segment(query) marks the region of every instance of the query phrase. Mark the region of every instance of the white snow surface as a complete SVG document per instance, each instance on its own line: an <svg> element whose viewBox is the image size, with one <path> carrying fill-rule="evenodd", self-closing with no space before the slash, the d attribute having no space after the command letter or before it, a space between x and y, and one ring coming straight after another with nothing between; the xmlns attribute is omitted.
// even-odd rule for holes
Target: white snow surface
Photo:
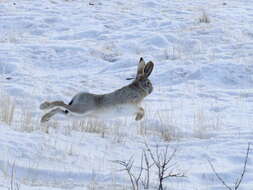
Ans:
<svg viewBox="0 0 253 190"><path fill-rule="evenodd" d="M158 0L40 0L0 0L0 88L16 101L17 118L22 109L29 110L34 118L39 118L44 114L38 107L44 101L62 100L68 102L78 92L83 91L95 93L103 93L110 92L129 83L126 78L135 76L138 61L142 56L147 61L152 60L155 64L154 70L150 77L154 87L153 93L144 99L143 105L146 111L145 120L137 123L133 117L115 118L103 121L107 129L104 137L99 134L79 132L69 127L70 118L56 115L57 127L50 126L47 134L38 123L30 133L18 129L19 124L18 120L10 126L2 122L0 128L0 189L7 189L11 187L11 175L13 167L14 180L21 190L54 189L131 189L130 179L113 160L128 160L132 155L135 161L134 168L137 173L145 141L153 150L157 145L162 148L169 144L171 152L174 148L178 150L174 159L178 169L184 172L186 177L169 179L164 182L168 189L183 190L219 190L225 188L216 178L208 163L210 159L217 171L229 185L233 185L241 174L248 143L253 143L253 0L212 0ZM239 190L253 190L253 151L250 151L247 169ZM169 142L154 133L164 126L169 127L173 137ZM151 179L151 189L158 189L155 167ZM143 124L152 132L144 136L137 133ZM205 11L211 23L200 23L199 19Z"/></svg>

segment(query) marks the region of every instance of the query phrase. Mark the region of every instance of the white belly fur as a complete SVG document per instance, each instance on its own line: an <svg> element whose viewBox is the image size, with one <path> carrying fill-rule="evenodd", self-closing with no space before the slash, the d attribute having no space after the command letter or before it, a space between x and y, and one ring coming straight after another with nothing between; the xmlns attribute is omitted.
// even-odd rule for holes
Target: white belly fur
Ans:
<svg viewBox="0 0 253 190"><path fill-rule="evenodd" d="M86 112L85 114L80 114L72 113L70 114L76 117L87 117L105 119L112 119L118 117L130 116L135 115L138 111L139 110L137 106L132 104L121 104L123 105L118 105L110 107L98 109L93 111Z"/></svg>

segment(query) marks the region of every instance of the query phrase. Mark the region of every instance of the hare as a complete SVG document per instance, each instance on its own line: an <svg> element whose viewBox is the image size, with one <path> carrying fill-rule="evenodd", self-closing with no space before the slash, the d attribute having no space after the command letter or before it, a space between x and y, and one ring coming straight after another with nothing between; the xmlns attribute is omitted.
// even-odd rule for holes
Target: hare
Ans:
<svg viewBox="0 0 253 190"><path fill-rule="evenodd" d="M47 121L56 114L71 115L71 116L92 117L98 118L106 115L110 110L114 110L116 114L117 113L122 112L124 116L126 114L135 114L135 120L137 121L142 119L144 115L144 109L141 107L139 105L144 98L148 95L152 93L153 89L152 83L148 78L153 70L154 64L150 60L146 65L143 58L140 58L137 70L136 78L128 85L121 88L110 93L100 95L83 92L79 93L73 97L69 104L66 104L62 101L45 102L40 105L40 109L43 110L50 109L50 111L44 115L41 119L42 123Z"/></svg>

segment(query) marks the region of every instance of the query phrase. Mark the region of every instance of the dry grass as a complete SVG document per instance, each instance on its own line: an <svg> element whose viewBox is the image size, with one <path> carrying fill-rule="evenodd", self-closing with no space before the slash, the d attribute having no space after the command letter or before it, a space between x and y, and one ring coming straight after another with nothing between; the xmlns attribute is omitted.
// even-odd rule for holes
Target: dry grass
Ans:
<svg viewBox="0 0 253 190"><path fill-rule="evenodd" d="M11 162L9 160L5 162L4 161L0 168L1 173L2 171L3 176L8 182L5 184L9 187L6 187L6 189L11 190L18 190L20 189L20 185L18 181L17 179L16 181L16 174L15 170L16 168L15 161ZM6 184L8 183L9 185Z"/></svg>
<svg viewBox="0 0 253 190"><path fill-rule="evenodd" d="M125 143L127 135L128 134L123 133L121 130L121 126L117 125L116 125L112 127L110 133L112 136L112 138L113 142L118 143Z"/></svg>
<svg viewBox="0 0 253 190"><path fill-rule="evenodd" d="M105 122L101 121L102 120L92 119L85 119L87 120L76 121L72 121L71 125L70 123L70 127L73 131L74 130L82 132L93 133L101 134L102 137L106 136L105 135L106 130L106 126Z"/></svg>
<svg viewBox="0 0 253 190"><path fill-rule="evenodd" d="M49 130L50 128L55 129L59 127L59 122L56 120L52 119L50 122L42 123L38 124L40 125L40 130L48 134L49 134Z"/></svg>
<svg viewBox="0 0 253 190"><path fill-rule="evenodd" d="M35 130L36 126L38 126L38 120L36 121L37 120L33 117L32 113L27 110L23 109L22 110L20 119L18 123L18 130L25 132L31 132Z"/></svg>
<svg viewBox="0 0 253 190"><path fill-rule="evenodd" d="M1 33L0 36L0 43L10 43L14 44L20 42L23 38L24 40L24 35L20 32L15 31L11 31L7 33Z"/></svg>
<svg viewBox="0 0 253 190"><path fill-rule="evenodd" d="M150 116L152 115L147 116L144 120L139 123L138 132L138 134L144 136L148 136L152 135L155 136L159 136L165 141L170 141L178 138L178 132L177 128L172 120L172 118L171 113L164 113L158 112L151 117ZM152 121L145 119L147 118L155 118L155 122L150 122Z"/></svg>
<svg viewBox="0 0 253 190"><path fill-rule="evenodd" d="M193 121L193 129L194 137L202 139L208 138L209 135L208 134L221 128L223 124L222 119L219 114L216 114L215 117L212 115L211 119L207 112L203 109L199 108L194 114Z"/></svg>
<svg viewBox="0 0 253 190"><path fill-rule="evenodd" d="M1 91L0 94L0 120L1 122L5 123L13 128L13 129L24 132L30 132L34 131L36 126L39 126L38 120L33 116L31 112L26 109L22 108L17 108L15 100L10 96L6 94L7 93Z"/></svg>
<svg viewBox="0 0 253 190"><path fill-rule="evenodd" d="M166 111L161 111L154 113L147 113L143 120L138 123L137 134L143 136L158 136L165 141L178 140L182 138L197 138L204 139L209 138L218 130L222 128L223 124L222 116L218 113L214 114L215 113L210 113L204 109L200 107L195 107L197 108L193 108L193 115L189 114L186 117L184 111L177 110L171 109L166 109Z"/></svg>
<svg viewBox="0 0 253 190"><path fill-rule="evenodd" d="M203 12L202 10L202 14L200 18L199 19L199 23L210 23L210 19L204 10Z"/></svg>
<svg viewBox="0 0 253 190"><path fill-rule="evenodd" d="M142 136L147 136L149 132L149 128L148 130L149 124L148 126L147 122L145 118L144 120L140 122L137 130L137 134L141 135Z"/></svg>
<svg viewBox="0 0 253 190"><path fill-rule="evenodd" d="M126 126L126 122L119 120L121 121L116 120L115 122L106 123L108 122L96 119L90 119L86 118L88 119L77 121L72 121L69 126L69 130L70 132L73 130L81 132L89 133L93 133L98 134L103 138L106 136L104 135L110 135L108 136L112 137L113 142L118 143L123 143L125 140L126 134L121 131L121 127L122 127ZM109 123L109 127L108 125Z"/></svg>
<svg viewBox="0 0 253 190"><path fill-rule="evenodd" d="M145 118L141 121L136 123L137 127L135 134L143 136L158 136L165 141L177 140L183 137L187 137L187 132L193 134L188 137L204 138L208 138L212 132L222 127L222 118L218 112L215 117L213 114L209 115L209 112L205 112L205 110L198 107L194 110L196 110L191 118L185 118L184 114L175 111L172 105L171 107L163 109L168 111L151 112L146 109ZM29 111L25 109L16 109L15 101L9 96L2 92L1 94L0 120L13 128L13 129L24 132L31 132L35 130L40 130L48 134L50 129L55 129L59 127L59 121L53 120L44 124L40 124L39 118L35 116ZM123 120L116 120L113 122L109 122L101 120L87 118L86 120L79 121L73 120L63 128L66 134L71 134L71 131L100 134L103 139L106 135L110 136L115 143L124 143L129 133L123 130L129 125L127 119ZM183 132L184 128L187 128L186 133ZM184 122L188 119L189 124Z"/></svg>
<svg viewBox="0 0 253 190"><path fill-rule="evenodd" d="M1 103L0 110L0 120L8 125L11 125L14 119L15 110L16 106L15 105L15 101L9 96L3 92L0 92L1 99L0 100L0 105Z"/></svg>
<svg viewBox="0 0 253 190"><path fill-rule="evenodd" d="M175 60L180 59L182 58L182 54L183 54L181 49L178 47L169 47L171 48L164 49L164 58L167 60Z"/></svg>
<svg viewBox="0 0 253 190"><path fill-rule="evenodd" d="M159 113L157 114L159 119L160 125L159 133L163 140L168 141L169 141L173 140L178 139L178 131L175 122L173 122L172 113L168 113L165 117L162 113Z"/></svg>

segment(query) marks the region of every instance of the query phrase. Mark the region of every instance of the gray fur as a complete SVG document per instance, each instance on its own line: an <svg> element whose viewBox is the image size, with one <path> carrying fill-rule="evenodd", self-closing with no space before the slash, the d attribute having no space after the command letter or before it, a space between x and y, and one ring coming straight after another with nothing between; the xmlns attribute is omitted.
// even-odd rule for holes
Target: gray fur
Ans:
<svg viewBox="0 0 253 190"><path fill-rule="evenodd" d="M41 122L47 121L54 115L58 113L62 113L66 115L70 112L71 114L84 115L84 116L89 113L94 113L114 107L118 105L134 105L136 108L136 120L140 120L144 115L144 109L138 106L144 98L148 95L153 92L153 87L151 82L148 78L151 73L153 69L154 64L151 62L145 63L143 59L141 58L138 66L137 73L136 77L134 81L128 85L121 88L113 92L106 94L99 95L83 92L79 93L73 97L71 101L68 105L61 101L45 102L40 105L40 109L48 109L57 108L52 110L46 114L42 117Z"/></svg>

